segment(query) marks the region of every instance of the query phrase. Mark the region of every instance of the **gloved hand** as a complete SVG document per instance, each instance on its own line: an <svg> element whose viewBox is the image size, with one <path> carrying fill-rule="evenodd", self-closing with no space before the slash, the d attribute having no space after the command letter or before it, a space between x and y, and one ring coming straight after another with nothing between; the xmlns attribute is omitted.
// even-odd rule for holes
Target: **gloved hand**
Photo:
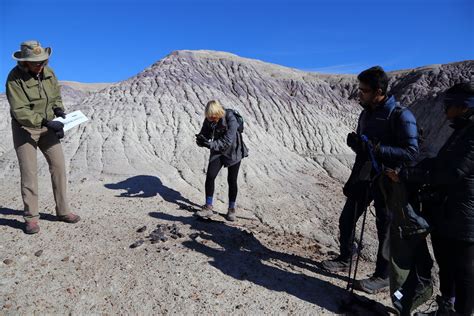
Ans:
<svg viewBox="0 0 474 316"><path fill-rule="evenodd" d="M43 118L42 125L42 126L46 126L46 127L54 132L58 138L59 139L63 138L64 136L64 132L63 127L64 129L64 125L62 122L56 121L48 121L44 119Z"/></svg>
<svg viewBox="0 0 474 316"><path fill-rule="evenodd" d="M64 131L65 130L61 129L60 130L55 132L55 133L59 140L60 139L64 138Z"/></svg>
<svg viewBox="0 0 474 316"><path fill-rule="evenodd" d="M347 135L346 144L357 154L359 154L365 151L365 144L360 137L361 136L354 132L352 132Z"/></svg>
<svg viewBox="0 0 474 316"><path fill-rule="evenodd" d="M60 117L64 119L66 118L66 115L64 111L60 108L54 108L53 111L56 117Z"/></svg>
<svg viewBox="0 0 474 316"><path fill-rule="evenodd" d="M210 147L210 140L207 139L204 135L200 134L196 134L196 144L201 147L211 148Z"/></svg>

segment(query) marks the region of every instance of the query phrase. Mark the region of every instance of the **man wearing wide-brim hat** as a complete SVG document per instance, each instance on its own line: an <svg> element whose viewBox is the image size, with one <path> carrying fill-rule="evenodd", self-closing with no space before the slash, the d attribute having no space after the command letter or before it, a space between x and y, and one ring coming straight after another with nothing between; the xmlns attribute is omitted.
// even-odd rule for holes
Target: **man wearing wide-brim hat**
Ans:
<svg viewBox="0 0 474 316"><path fill-rule="evenodd" d="M65 161L60 139L64 137L63 123L52 120L56 117L65 117L64 107L62 103L58 81L52 69L46 65L52 53L51 47L43 48L39 42L34 40L21 43L21 48L13 54L13 58L19 62L10 72L6 83L6 91L12 119L12 131L15 150L18 158L21 176L21 190L24 206L25 232L31 234L39 232L39 224L37 162L37 146L42 151L49 165L56 208L57 220L69 223L76 223L80 220L79 216L70 212L66 192L67 183L65 165Z"/></svg>

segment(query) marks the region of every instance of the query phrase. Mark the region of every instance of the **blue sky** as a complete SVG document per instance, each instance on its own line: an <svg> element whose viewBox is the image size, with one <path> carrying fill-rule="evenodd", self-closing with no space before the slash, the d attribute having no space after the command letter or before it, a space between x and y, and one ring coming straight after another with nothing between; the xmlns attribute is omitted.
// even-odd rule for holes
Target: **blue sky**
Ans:
<svg viewBox="0 0 474 316"><path fill-rule="evenodd" d="M127 79L177 49L207 49L231 52L238 55L305 70L332 73L356 73L377 63L388 70L404 69L430 64L474 59L474 0L394 0L350 1L328 0L324 1L256 0L187 1L133 0L64 0L58 1L0 0L0 77L5 78L15 63L10 57L24 39L38 39L42 44L54 48L50 63L60 79L84 82L113 82ZM0 91L4 91L3 82Z"/></svg>

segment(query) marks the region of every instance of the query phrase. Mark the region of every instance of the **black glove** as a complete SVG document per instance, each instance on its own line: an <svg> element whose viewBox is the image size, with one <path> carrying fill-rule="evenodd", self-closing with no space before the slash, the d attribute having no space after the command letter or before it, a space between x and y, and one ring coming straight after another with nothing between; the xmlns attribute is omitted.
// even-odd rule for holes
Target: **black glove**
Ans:
<svg viewBox="0 0 474 316"><path fill-rule="evenodd" d="M58 108L54 108L53 111L56 117L60 117L64 119L66 118L66 114L65 113L61 108L57 107Z"/></svg>
<svg viewBox="0 0 474 316"><path fill-rule="evenodd" d="M357 154L363 153L365 149L365 145L361 138L357 133L353 132L352 132L347 135L347 139L346 142L349 147Z"/></svg>
<svg viewBox="0 0 474 316"><path fill-rule="evenodd" d="M63 127L64 129L64 125L62 122L56 121L48 121L44 119L43 118L42 125L42 126L46 126L46 127L54 132L58 138L59 139L63 138L64 136L64 132Z"/></svg>
<svg viewBox="0 0 474 316"><path fill-rule="evenodd" d="M200 147L203 147L202 141L199 136L199 134L195 134L196 140L195 140L197 145Z"/></svg>
<svg viewBox="0 0 474 316"><path fill-rule="evenodd" d="M58 139L62 139L64 136L64 130L62 129L58 130L60 131L55 132L55 133L58 138Z"/></svg>
<svg viewBox="0 0 474 316"><path fill-rule="evenodd" d="M201 147L203 147L210 148L210 142L204 135L200 134L196 134L196 144Z"/></svg>
<svg viewBox="0 0 474 316"><path fill-rule="evenodd" d="M63 129L64 128L64 124L62 122L56 121L48 121L44 119L43 118L42 125L42 126L46 126L47 128L52 130L55 132L56 132Z"/></svg>

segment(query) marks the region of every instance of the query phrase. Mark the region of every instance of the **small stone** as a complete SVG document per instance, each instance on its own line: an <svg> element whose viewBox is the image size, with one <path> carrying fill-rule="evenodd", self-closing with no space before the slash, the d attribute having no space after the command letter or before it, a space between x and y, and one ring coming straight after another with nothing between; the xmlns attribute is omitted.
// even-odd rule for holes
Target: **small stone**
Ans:
<svg viewBox="0 0 474 316"><path fill-rule="evenodd" d="M193 233L188 236L192 239L196 239L199 235L198 233Z"/></svg>
<svg viewBox="0 0 474 316"><path fill-rule="evenodd" d="M146 231L147 227L148 226L143 226L138 229L137 230L138 233L142 233L142 232Z"/></svg>
<svg viewBox="0 0 474 316"><path fill-rule="evenodd" d="M9 259L5 259L3 262L4 264L9 265L13 263L13 260Z"/></svg>
<svg viewBox="0 0 474 316"><path fill-rule="evenodd" d="M4 308L7 309L11 308L12 306L12 304L10 303L6 303L5 305L4 303Z"/></svg>
<svg viewBox="0 0 474 316"><path fill-rule="evenodd" d="M43 250L38 250L38 251L33 254L37 257L39 257L43 254Z"/></svg>
<svg viewBox="0 0 474 316"><path fill-rule="evenodd" d="M67 288L66 291L70 294L74 294L74 292L75 292L73 288Z"/></svg>
<svg viewBox="0 0 474 316"><path fill-rule="evenodd" d="M144 243L144 239L143 241L142 239L137 241L131 245L130 244L130 248L136 248L140 246Z"/></svg>
<svg viewBox="0 0 474 316"><path fill-rule="evenodd" d="M70 258L71 257L67 256L65 257L60 261L65 262L66 262L70 260Z"/></svg>

